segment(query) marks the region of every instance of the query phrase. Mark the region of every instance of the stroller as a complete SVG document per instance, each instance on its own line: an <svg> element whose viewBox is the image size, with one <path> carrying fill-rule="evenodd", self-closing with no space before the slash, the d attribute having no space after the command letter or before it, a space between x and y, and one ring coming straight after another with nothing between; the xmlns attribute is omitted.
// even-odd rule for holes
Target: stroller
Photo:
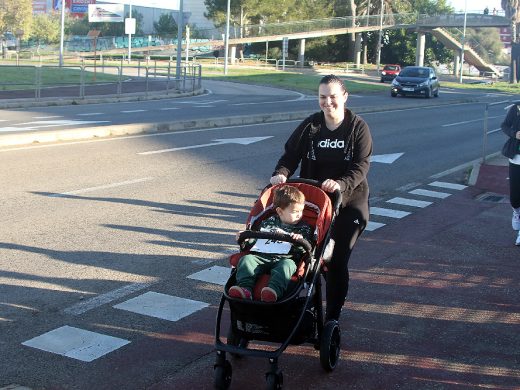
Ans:
<svg viewBox="0 0 520 390"><path fill-rule="evenodd" d="M314 229L314 246L304 239L294 240L288 235L278 233L257 231L260 222L275 213L272 203L274 191L281 185L266 188L254 205L247 220L246 230L239 235L238 242L242 251L230 256L230 262L233 267L221 298L217 314L215 334L216 360L214 367L214 386L218 389L229 389L232 377L232 367L230 361L226 359L226 352L236 357L250 356L268 359L269 370L266 374L267 389L281 389L283 384L283 375L278 366L278 359L289 344L296 345L311 342L320 353L320 363L325 370L332 371L338 363L340 348L340 329L337 321L324 322L321 281L321 273L326 262L330 260L334 243L330 236L335 217L341 204L341 193L337 191L330 195L321 190L319 182L305 179L290 179L284 184L295 186L304 193L306 200L302 219ZM254 288L252 300L237 299L228 295L229 288L236 284L236 267L241 257L247 253L244 243L248 238L262 238L288 242L302 247L306 252L300 261L285 294L273 303L260 302L260 290L267 285L270 275L260 275ZM230 323L225 344L221 339L221 325L226 302L229 306ZM252 340L280 344L278 348L250 348L248 343Z"/></svg>

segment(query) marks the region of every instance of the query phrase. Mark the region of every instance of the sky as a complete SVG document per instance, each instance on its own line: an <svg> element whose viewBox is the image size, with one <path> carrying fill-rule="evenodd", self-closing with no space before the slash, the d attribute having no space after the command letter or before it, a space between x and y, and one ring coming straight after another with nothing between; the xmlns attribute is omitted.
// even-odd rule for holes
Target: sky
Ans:
<svg viewBox="0 0 520 390"><path fill-rule="evenodd" d="M501 0L447 0L447 3L453 7L457 11L464 11L465 7L465 3L467 3L467 11L478 12L483 12L486 6L489 8L490 12L495 8L499 11L502 11L501 4Z"/></svg>

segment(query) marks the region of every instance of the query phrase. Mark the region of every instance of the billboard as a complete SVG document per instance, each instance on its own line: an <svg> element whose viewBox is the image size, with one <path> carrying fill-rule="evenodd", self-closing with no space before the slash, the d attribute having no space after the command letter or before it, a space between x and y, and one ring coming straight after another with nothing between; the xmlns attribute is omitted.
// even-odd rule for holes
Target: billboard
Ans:
<svg viewBox="0 0 520 390"><path fill-rule="evenodd" d="M89 4L94 4L96 0L72 0L70 6L70 12L76 14L84 14L88 12L88 8Z"/></svg>
<svg viewBox="0 0 520 390"><path fill-rule="evenodd" d="M179 10L180 6L180 0L99 0L107 3L122 4L145 7L162 9L175 10Z"/></svg>
<svg viewBox="0 0 520 390"><path fill-rule="evenodd" d="M88 4L88 20L90 23L95 22L124 22L124 4Z"/></svg>

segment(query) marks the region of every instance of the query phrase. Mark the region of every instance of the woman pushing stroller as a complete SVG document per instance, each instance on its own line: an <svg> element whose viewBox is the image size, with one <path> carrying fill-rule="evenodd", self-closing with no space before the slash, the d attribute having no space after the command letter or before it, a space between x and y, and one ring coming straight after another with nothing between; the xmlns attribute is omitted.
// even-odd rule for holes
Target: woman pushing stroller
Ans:
<svg viewBox="0 0 520 390"><path fill-rule="evenodd" d="M326 320L338 320L347 295L349 282L348 262L355 243L367 224L369 216L369 190L367 178L372 150L372 140L369 128L365 121L346 108L348 94L342 80L333 74L322 78L319 85L319 103L321 110L305 119L294 131L285 144L285 150L277 164L270 180L272 185L283 183L294 174L300 164L300 177L322 182L322 189L327 192L340 191L342 195L342 205L333 228L332 235L335 245L331 261L327 264L326 283Z"/></svg>

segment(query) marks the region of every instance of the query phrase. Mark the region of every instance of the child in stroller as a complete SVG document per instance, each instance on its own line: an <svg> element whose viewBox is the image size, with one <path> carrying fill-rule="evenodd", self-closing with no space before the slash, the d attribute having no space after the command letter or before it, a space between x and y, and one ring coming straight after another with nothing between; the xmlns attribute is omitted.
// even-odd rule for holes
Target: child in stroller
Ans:
<svg viewBox="0 0 520 390"><path fill-rule="evenodd" d="M227 282L218 308L215 333L215 343L217 355L214 374L214 386L219 389L228 389L231 383L232 369L230 361L226 359L226 352L236 356L251 356L268 358L269 370L266 374L268 388L281 389L283 381L282 373L278 368L278 359L289 344L300 344L310 341L320 352L320 363L325 370L332 371L339 360L340 340L340 331L338 322L334 320L324 323L321 284L322 265L329 260L334 242L329 235L341 203L341 193L337 191L330 195L321 190L319 181L304 179L290 179L285 183L266 189L255 203L249 215L246 226L246 230L240 233L238 239L242 251L231 256L230 261L232 268L231 275ZM271 275L263 274L258 277L252 291L252 300L233 296L232 287L237 286L237 264L249 249L243 244L249 239L266 239L289 242L293 246L300 246L305 254L300 258L285 294L273 302L261 301L261 290L268 285ZM275 191L282 186L288 185L298 188L305 196L305 204L302 220L312 228L312 245L305 239L294 239L288 234L258 231L261 222L274 214L273 201ZM230 323L227 335L227 343L222 342L220 336L223 313L225 304L229 305ZM282 343L278 348L270 349L249 347L252 340Z"/></svg>
<svg viewBox="0 0 520 390"><path fill-rule="evenodd" d="M296 265L305 253L304 249L297 245L292 245L288 242L269 239L251 239L246 241L250 252L241 258L237 267L237 285L230 287L228 293L232 298L252 299L252 291L258 276L262 274L272 274L268 285L261 290L261 301L266 302L274 302L285 293L291 278L296 270ZM273 207L276 213L260 223L259 230L266 232L274 232L282 234L289 234L294 241L303 239L312 242L311 226L302 220L305 203L305 195L296 187L288 185L279 186L274 192ZM240 231L237 235L237 241L240 235Z"/></svg>

